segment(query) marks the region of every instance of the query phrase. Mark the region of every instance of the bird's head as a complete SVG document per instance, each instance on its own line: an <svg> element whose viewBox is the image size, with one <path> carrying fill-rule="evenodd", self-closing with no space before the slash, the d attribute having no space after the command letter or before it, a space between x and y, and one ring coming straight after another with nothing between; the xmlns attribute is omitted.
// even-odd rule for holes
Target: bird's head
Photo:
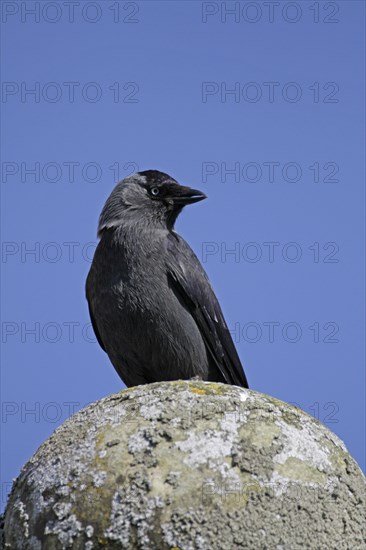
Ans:
<svg viewBox="0 0 366 550"><path fill-rule="evenodd" d="M172 230L176 219L183 207L207 198L205 194L198 190L183 186L167 174L156 170L149 170L133 174L118 183L107 200L100 216L98 230L99 237L105 229L116 228L125 224L132 224L145 221L150 226L166 227Z"/></svg>

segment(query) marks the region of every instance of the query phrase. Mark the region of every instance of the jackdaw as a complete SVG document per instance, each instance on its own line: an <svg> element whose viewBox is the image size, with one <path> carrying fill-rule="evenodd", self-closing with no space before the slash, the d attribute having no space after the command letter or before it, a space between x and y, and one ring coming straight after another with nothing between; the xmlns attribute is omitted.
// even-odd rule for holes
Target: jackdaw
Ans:
<svg viewBox="0 0 366 550"><path fill-rule="evenodd" d="M99 344L108 355L117 372L127 387L160 381L195 378L247 387L248 383L218 301L211 287L209 280L198 259L190 247L174 230L174 224L183 207L207 198L203 192L182 185L164 172L148 170L130 176L118 183L107 200L99 219L98 234L100 238L86 282L86 293L92 325Z"/></svg>

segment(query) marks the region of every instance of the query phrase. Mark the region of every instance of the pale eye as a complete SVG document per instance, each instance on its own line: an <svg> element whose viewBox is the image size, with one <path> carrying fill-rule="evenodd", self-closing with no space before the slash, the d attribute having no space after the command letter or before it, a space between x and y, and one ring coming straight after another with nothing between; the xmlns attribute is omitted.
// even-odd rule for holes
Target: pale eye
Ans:
<svg viewBox="0 0 366 550"><path fill-rule="evenodd" d="M151 193L154 197L155 196L159 195L159 191L160 192L158 187L154 187L152 188L151 189Z"/></svg>

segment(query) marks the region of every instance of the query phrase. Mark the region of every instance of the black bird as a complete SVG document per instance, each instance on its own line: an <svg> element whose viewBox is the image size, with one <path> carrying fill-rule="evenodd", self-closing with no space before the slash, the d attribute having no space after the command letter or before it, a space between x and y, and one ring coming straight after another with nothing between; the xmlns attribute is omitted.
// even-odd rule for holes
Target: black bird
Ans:
<svg viewBox="0 0 366 550"><path fill-rule="evenodd" d="M174 224L183 207L207 198L202 192L182 185L165 173L153 169L131 175L118 183L107 200L100 216L98 234L100 238L86 282L86 292L92 324L99 344L108 355L120 377L128 387L152 382L196 378L247 387L247 380L219 304L206 274L192 249L174 230Z"/></svg>

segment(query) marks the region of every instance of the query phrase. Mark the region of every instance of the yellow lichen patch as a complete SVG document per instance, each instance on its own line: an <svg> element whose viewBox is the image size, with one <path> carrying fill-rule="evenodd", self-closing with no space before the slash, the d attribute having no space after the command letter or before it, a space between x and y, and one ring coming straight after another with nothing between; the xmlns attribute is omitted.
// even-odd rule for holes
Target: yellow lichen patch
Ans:
<svg viewBox="0 0 366 550"><path fill-rule="evenodd" d="M194 387L189 389L194 393L202 395L205 395L207 393L206 390L199 388Z"/></svg>
<svg viewBox="0 0 366 550"><path fill-rule="evenodd" d="M265 394L266 399L267 399L274 405L280 407L286 406L288 407L289 405L283 401L280 400L272 396ZM294 406L293 408L295 408Z"/></svg>
<svg viewBox="0 0 366 550"><path fill-rule="evenodd" d="M256 447L265 448L272 446L273 441L280 433L280 428L274 424L266 423L262 422L254 426L250 424L250 428L249 430L250 434L249 436L251 441Z"/></svg>
<svg viewBox="0 0 366 550"><path fill-rule="evenodd" d="M205 387L212 393L216 394L220 394L225 393L225 392L228 388L228 386L224 384L216 383L205 383Z"/></svg>
<svg viewBox="0 0 366 550"><path fill-rule="evenodd" d="M281 476L294 481L316 483L325 484L326 480L326 475L322 472L321 472L316 468L308 464L304 461L294 457L289 457L284 464L276 464L276 470Z"/></svg>
<svg viewBox="0 0 366 550"><path fill-rule="evenodd" d="M102 433L98 433L95 441L97 454L96 457L96 462L99 463L100 463L99 458L99 450L100 452L103 448L104 450L105 442L105 432L100 432Z"/></svg>
<svg viewBox="0 0 366 550"><path fill-rule="evenodd" d="M339 470L343 472L345 471L347 466L346 455L345 451L339 448L334 446L330 446L331 451L330 455L330 459L332 464L334 468L338 468Z"/></svg>
<svg viewBox="0 0 366 550"><path fill-rule="evenodd" d="M108 491L104 488L93 486L92 482L88 481L84 490L78 492L74 487L73 492L76 496L77 503L73 504L70 513L75 515L82 524L87 525L90 523L90 518L93 516L99 529L102 531L108 527L111 512L110 503L112 492L112 488ZM107 544L107 539L104 544Z"/></svg>
<svg viewBox="0 0 366 550"><path fill-rule="evenodd" d="M132 391L140 388L140 386L130 386L132 387L127 387L119 391L117 395L125 393L130 392Z"/></svg>
<svg viewBox="0 0 366 550"><path fill-rule="evenodd" d="M259 494L264 492L264 488L259 484L260 483L252 478L251 477L252 480L245 483L241 489L241 500L244 506L246 505L250 498L253 493Z"/></svg>

